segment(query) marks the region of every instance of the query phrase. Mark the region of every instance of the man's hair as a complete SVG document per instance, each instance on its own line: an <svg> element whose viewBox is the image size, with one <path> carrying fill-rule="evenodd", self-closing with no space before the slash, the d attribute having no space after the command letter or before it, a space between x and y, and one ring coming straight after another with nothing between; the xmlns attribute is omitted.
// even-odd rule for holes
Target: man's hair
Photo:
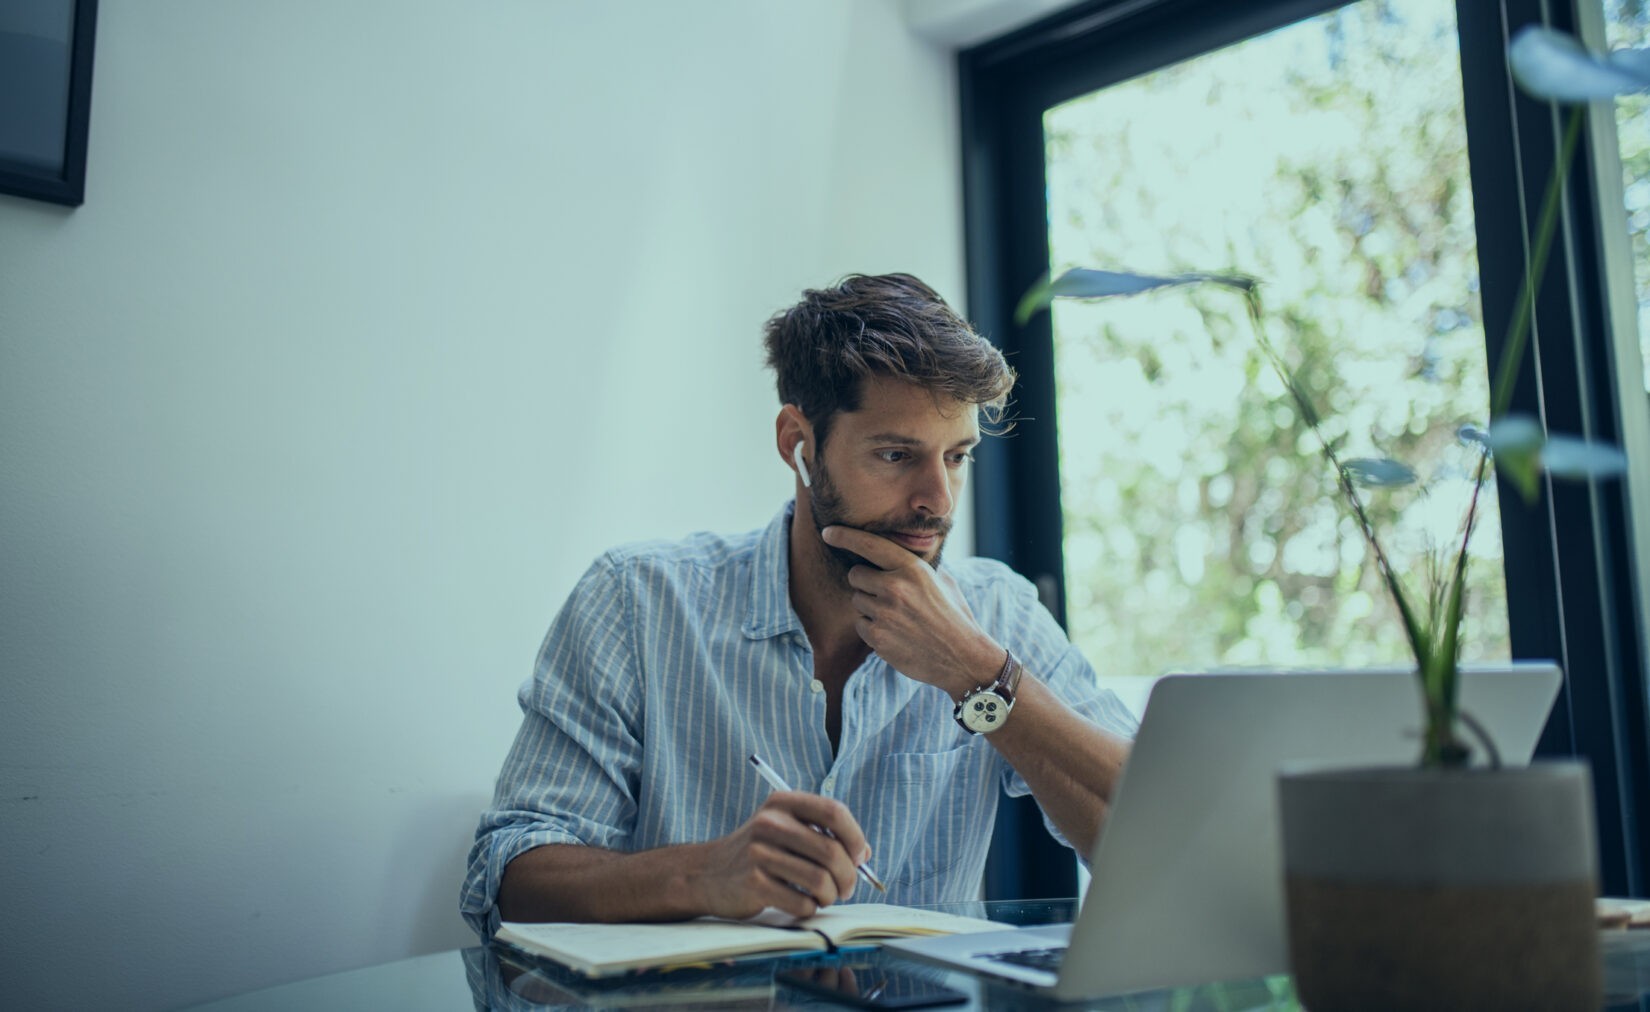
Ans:
<svg viewBox="0 0 1650 1012"><path fill-rule="evenodd" d="M853 274L829 289L807 290L798 304L773 316L764 327L767 364L775 370L780 403L797 405L813 426L817 443L822 445L835 414L858 410L864 380L879 375L918 385L934 395L980 406L987 426L999 424L1015 377L1000 351L973 330L934 290L908 273L873 276Z"/></svg>

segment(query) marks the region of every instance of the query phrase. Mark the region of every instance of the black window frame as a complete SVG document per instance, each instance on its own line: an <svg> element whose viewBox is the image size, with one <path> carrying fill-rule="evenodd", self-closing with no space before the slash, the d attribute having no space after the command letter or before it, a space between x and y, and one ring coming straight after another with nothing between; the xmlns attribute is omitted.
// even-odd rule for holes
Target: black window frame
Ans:
<svg viewBox="0 0 1650 1012"><path fill-rule="evenodd" d="M1052 330L1046 313L1019 327L1011 319L1016 301L1048 268L1042 115L1051 105L1335 8L1349 0L1088 0L1010 34L964 50L958 60L969 318L1008 355L1021 377L1014 408L1021 421L1012 438L992 441L977 453L975 493L977 552L1004 561L1036 583L1056 620L1065 621ZM1650 803L1644 644L1637 617L1626 482L1595 486L1553 484L1531 505L1503 481L1500 495L1513 656L1557 659L1566 673L1565 684L1536 752L1541 757L1582 756L1592 763L1603 891L1610 895L1645 896L1647 862L1643 819ZM1543 19L1561 30L1575 31L1575 7L1532 0L1457 0L1461 62L1489 364L1492 371L1524 270L1528 236L1558 148L1559 114L1513 89L1505 56L1511 30ZM1568 209L1537 299L1535 352L1520 365L1512 409L1544 417L1554 432L1583 432L1620 442L1597 216L1586 140L1568 177ZM1045 830L1029 798L1003 802L985 890L989 898L1069 896L1076 892L1075 868Z"/></svg>

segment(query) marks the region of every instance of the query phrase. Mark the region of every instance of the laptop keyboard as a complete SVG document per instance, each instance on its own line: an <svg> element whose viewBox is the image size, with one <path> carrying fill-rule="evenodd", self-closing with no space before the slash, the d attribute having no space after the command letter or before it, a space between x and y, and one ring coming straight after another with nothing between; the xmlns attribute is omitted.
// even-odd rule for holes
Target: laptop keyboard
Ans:
<svg viewBox="0 0 1650 1012"><path fill-rule="evenodd" d="M1062 946L990 953L980 953L978 957L1012 965L1046 971L1052 973L1056 973L1067 949Z"/></svg>

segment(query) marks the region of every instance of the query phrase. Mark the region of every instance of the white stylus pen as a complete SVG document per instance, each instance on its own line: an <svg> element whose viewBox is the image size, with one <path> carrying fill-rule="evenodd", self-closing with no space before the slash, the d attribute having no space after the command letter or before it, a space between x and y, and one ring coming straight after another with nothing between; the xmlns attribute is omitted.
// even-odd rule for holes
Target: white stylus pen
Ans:
<svg viewBox="0 0 1650 1012"><path fill-rule="evenodd" d="M790 792L792 789L776 771L757 755L753 754L748 758L759 774L773 790ZM869 863L856 866L856 871L868 884L885 893L887 889L870 868ZM834 838L833 834L818 826L813 826L815 830Z"/></svg>

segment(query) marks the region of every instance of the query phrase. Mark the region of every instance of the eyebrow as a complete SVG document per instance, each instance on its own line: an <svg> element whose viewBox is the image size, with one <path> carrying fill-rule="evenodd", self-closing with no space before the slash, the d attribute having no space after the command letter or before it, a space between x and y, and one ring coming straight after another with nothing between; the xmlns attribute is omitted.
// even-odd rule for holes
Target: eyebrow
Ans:
<svg viewBox="0 0 1650 1012"><path fill-rule="evenodd" d="M876 433L865 437L863 442L867 444L892 445L911 447L920 447L924 445L922 441L912 437L897 433ZM952 448L978 446L982 441L981 437L977 435L955 443Z"/></svg>

